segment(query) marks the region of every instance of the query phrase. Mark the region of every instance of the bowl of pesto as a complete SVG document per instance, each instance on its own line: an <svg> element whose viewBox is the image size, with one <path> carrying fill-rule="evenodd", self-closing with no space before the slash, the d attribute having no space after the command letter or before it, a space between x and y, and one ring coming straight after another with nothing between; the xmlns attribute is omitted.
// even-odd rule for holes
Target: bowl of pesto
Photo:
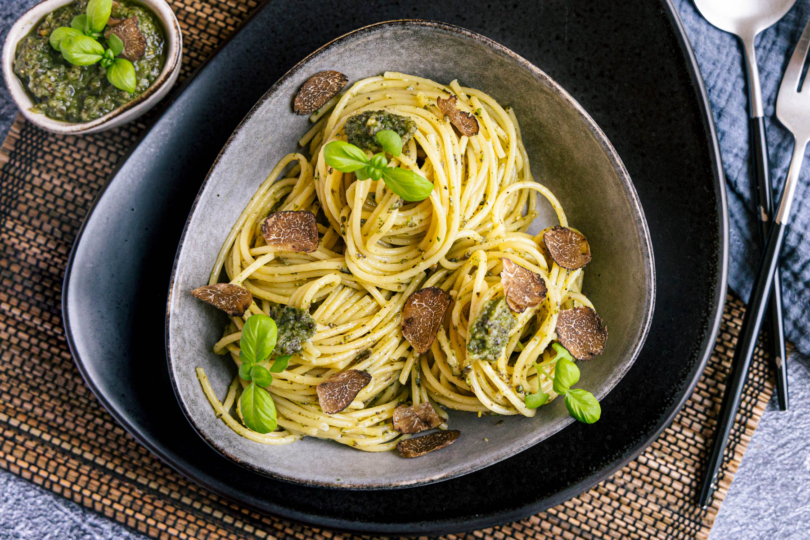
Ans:
<svg viewBox="0 0 810 540"><path fill-rule="evenodd" d="M49 131L65 134L90 134L114 128L136 119L158 103L169 91L179 75L182 55L182 37L177 18L164 0L46 0L24 14L11 29L4 45L2 59L4 78L14 100L26 119Z"/></svg>

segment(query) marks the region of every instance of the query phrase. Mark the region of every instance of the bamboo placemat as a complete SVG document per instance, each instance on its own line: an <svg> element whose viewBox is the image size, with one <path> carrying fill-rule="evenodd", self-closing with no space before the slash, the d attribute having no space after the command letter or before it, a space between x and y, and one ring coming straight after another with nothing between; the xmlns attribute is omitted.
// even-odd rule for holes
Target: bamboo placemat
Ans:
<svg viewBox="0 0 810 540"><path fill-rule="evenodd" d="M47 133L18 117L0 151L0 467L154 538L234 539L275 538L315 539L348 537L256 513L212 494L170 469L141 446L107 413L84 384L68 350L61 321L61 286L69 250L89 207L115 165L151 121L147 118L101 136L63 137ZM763 352L756 355L711 508L703 512L693 504L699 472L705 458L744 307L738 298L728 297L723 326L707 369L690 399L669 428L635 461L591 490L559 506L513 524L448 538L623 539L706 538L747 446L773 390ZM257 5L256 0L175 0L171 2L185 36L183 79L217 47Z"/></svg>

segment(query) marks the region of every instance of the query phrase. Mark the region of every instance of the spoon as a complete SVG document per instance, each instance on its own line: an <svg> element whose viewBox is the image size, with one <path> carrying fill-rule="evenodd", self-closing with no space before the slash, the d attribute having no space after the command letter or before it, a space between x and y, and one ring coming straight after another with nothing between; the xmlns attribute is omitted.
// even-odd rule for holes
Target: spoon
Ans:
<svg viewBox="0 0 810 540"><path fill-rule="evenodd" d="M754 44L755 36L781 19L795 4L797 0L694 0L698 10L713 26L737 36L742 43L745 55L748 84L752 162L757 183L758 216L761 241L763 246L768 236L770 221L773 215L773 199L769 173L767 146L760 82ZM768 342L771 363L776 379L777 401L780 410L785 411L788 407L787 368L782 311L781 279L777 268L773 283L768 309L770 336Z"/></svg>

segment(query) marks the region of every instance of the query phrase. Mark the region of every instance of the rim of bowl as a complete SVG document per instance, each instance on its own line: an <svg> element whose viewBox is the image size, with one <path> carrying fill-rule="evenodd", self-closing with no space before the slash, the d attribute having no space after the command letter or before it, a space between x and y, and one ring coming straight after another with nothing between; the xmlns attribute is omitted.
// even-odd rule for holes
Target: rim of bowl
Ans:
<svg viewBox="0 0 810 540"><path fill-rule="evenodd" d="M340 36L318 48L293 66L268 89L244 117L223 146L200 187L189 213L179 241L172 269L167 298L165 329L165 347L170 381L181 410L198 435L219 454L247 469L265 476L304 486L350 490L378 490L407 488L427 485L462 476L493 465L542 441L527 440L493 453L485 465L471 464L464 468L449 471L417 480L396 482L391 484L331 482L310 480L275 471L244 461L225 448L221 441L215 440L197 424L182 397L173 367L172 342L170 328L173 309L174 286L178 271L178 262L187 233L190 220L211 177L212 172L237 134L265 101L278 92L283 84L317 56L343 41L384 27L413 26L431 28L462 35L479 42L513 59L536 78L546 82L553 91L579 114L580 118L592 133L616 172L634 210L633 219L639 229L645 274L648 279L645 304L642 313L638 339L628 354L629 360L610 376L596 397L600 400L613 390L636 361L649 333L656 296L656 277L651 236L641 202L628 172L611 142L596 122L572 96L544 71L507 47L483 35L449 23L419 19L395 19L376 23L359 28ZM573 417L569 417L543 439L547 439L574 422Z"/></svg>
<svg viewBox="0 0 810 540"><path fill-rule="evenodd" d="M164 0L134 0L134 3L141 4L149 9L158 17L166 34L168 48L164 67L156 80L143 94L103 116L89 122L77 123L54 120L41 113L33 113L30 109L35 103L21 81L13 71L13 66L17 45L33 28L41 19L51 12L75 0L44 0L23 14L10 29L4 44L2 54L2 69L6 84L17 107L26 119L48 131L63 134L80 134L98 131L109 123L123 114L145 106L150 99L171 80L181 67L182 49L182 32L178 21L173 11ZM147 106L142 113L157 104L157 100ZM123 123L133 120L138 116L134 116Z"/></svg>

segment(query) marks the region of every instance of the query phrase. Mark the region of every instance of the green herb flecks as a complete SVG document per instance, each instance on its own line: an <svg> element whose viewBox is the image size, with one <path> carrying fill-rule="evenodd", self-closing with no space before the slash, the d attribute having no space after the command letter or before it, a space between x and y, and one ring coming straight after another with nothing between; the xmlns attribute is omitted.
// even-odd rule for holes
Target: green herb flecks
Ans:
<svg viewBox="0 0 810 540"><path fill-rule="evenodd" d="M385 131L393 132L400 137L400 153L401 146L408 142L417 129L417 125L412 119L385 111L379 110L377 111L367 111L353 116L346 121L344 129L349 143L366 150L377 152L384 150L395 155L399 155L399 151L395 153L388 149L376 134Z"/></svg>
<svg viewBox="0 0 810 540"><path fill-rule="evenodd" d="M269 314L277 326L278 336L274 351L278 355L291 355L301 351L304 343L316 333L316 323L308 311L291 306L277 304L270 307Z"/></svg>
<svg viewBox="0 0 810 540"><path fill-rule="evenodd" d="M487 301L480 314L470 327L470 338L466 347L471 359L478 360L496 361L504 351L508 342L509 332L514 328L516 321L514 316L508 306L505 297L500 297Z"/></svg>

